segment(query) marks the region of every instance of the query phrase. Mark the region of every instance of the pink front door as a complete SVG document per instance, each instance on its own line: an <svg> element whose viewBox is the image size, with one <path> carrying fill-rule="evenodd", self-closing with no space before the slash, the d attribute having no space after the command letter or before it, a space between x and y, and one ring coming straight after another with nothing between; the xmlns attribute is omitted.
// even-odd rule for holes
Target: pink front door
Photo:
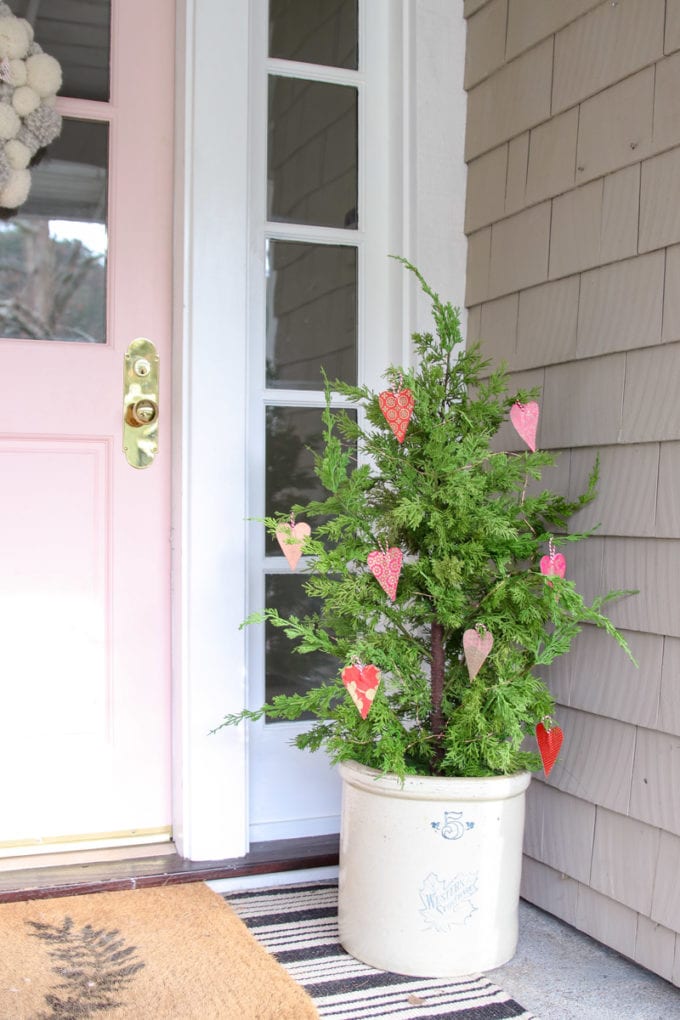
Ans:
<svg viewBox="0 0 680 1020"><path fill-rule="evenodd" d="M0 330L0 442L0 855L9 856L21 848L59 843L167 838L170 832L170 389L173 125L174 4L169 0L113 1L110 22L110 65L92 72L87 60L68 70L58 104L65 126L44 167L37 167L26 213L4 225L0 237L0 309L11 307ZM128 465L122 449L124 351L137 336L154 342L160 358L159 454L149 467L139 471ZM107 63L108 3L85 4L88 24L71 24L74 42L89 41L88 59L99 49ZM36 41L59 59L62 53L50 45L48 20L35 22ZM62 37L74 6L50 0L50 18L63 18ZM26 325L49 322L52 339L28 331ZM108 258L104 268L101 240L108 207ZM9 265L20 252L25 260L19 273ZM78 47L64 46L65 61Z"/></svg>

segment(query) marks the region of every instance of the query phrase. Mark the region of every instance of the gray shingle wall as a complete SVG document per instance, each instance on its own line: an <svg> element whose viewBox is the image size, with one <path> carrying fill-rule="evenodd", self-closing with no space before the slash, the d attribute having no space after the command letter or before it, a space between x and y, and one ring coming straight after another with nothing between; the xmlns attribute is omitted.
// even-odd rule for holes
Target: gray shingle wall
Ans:
<svg viewBox="0 0 680 1020"><path fill-rule="evenodd" d="M469 340L482 339L489 357L506 360L516 386L542 386L539 444L562 454L545 483L573 496L582 491L598 451L601 473L598 501L575 517L574 528L600 526L596 536L568 551L569 574L589 598L611 588L639 588L639 594L611 606L611 618L623 631L640 665L635 670L614 643L587 627L567 655L548 672L566 740L549 782L537 777L529 791L523 895L680 986L680 595L680 200L680 0L464 0L468 34L465 79L469 99L466 135ZM509 428L499 438L501 447L519 449L521 443Z"/></svg>

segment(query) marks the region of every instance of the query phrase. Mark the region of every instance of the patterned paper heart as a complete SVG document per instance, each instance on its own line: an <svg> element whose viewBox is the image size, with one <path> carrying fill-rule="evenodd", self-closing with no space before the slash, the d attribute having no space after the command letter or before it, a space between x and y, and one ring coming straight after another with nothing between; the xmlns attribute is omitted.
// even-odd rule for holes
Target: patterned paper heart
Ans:
<svg viewBox="0 0 680 1020"><path fill-rule="evenodd" d="M367 558L369 568L391 600L395 600L397 587L401 571L403 557L400 549L395 546L384 551L380 550L371 551Z"/></svg>
<svg viewBox="0 0 680 1020"><path fill-rule="evenodd" d="M379 394L379 404L383 414L398 441L402 444L414 409L414 398L412 392L408 389L404 389L397 392L390 390L384 391Z"/></svg>
<svg viewBox="0 0 680 1020"><path fill-rule="evenodd" d="M311 534L311 527L306 523L302 522L292 525L288 522L284 522L277 527L276 533L276 537L291 569L294 571L302 555L302 547L304 542Z"/></svg>
<svg viewBox="0 0 680 1020"><path fill-rule="evenodd" d="M343 668L341 675L342 681L360 713L362 720L366 718L372 706L381 678L381 674L378 668L373 665L364 666L353 665Z"/></svg>
<svg viewBox="0 0 680 1020"><path fill-rule="evenodd" d="M510 419L516 431L532 452L536 451L536 439L539 414L539 405L533 401L526 404L517 402L513 404L510 410Z"/></svg>
<svg viewBox="0 0 680 1020"><path fill-rule="evenodd" d="M566 572L566 560L563 554L559 553L551 553L553 554L543 556L540 561L540 569L541 573L547 576L556 576L564 579Z"/></svg>
<svg viewBox="0 0 680 1020"><path fill-rule="evenodd" d="M563 742L563 731L559 726L555 725L548 730L541 721L536 728L536 737L545 775L549 775L558 757L561 746Z"/></svg>
<svg viewBox="0 0 680 1020"><path fill-rule="evenodd" d="M480 625L480 629L467 629L463 635L463 646L465 658L470 680L474 679L483 665L493 646L493 634Z"/></svg>

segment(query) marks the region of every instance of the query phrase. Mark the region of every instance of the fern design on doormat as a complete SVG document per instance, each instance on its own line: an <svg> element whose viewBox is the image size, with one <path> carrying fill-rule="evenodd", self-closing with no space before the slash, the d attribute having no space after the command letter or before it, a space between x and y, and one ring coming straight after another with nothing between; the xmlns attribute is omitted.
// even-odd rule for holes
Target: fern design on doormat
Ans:
<svg viewBox="0 0 680 1020"><path fill-rule="evenodd" d="M45 995L45 1000L51 1011L38 1014L37 1020L85 1020L97 1013L114 1009L123 1004L119 997L135 976L145 965L136 955L136 946L127 946L118 929L108 931L94 928L90 923L77 930L72 918L66 916L61 926L30 921L26 923L34 929L29 936L41 939L49 945L49 954L56 963L51 970L64 980L55 986L55 991Z"/></svg>

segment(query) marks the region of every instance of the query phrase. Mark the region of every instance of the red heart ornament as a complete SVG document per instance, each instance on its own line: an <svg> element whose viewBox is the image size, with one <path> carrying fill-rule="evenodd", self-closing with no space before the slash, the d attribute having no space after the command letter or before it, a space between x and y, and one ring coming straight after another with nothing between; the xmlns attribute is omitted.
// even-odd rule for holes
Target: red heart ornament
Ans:
<svg viewBox="0 0 680 1020"><path fill-rule="evenodd" d="M542 574L549 576L556 576L561 578L565 578L566 568L566 560L563 554L559 553L555 553L551 555L544 555L540 561L540 570Z"/></svg>
<svg viewBox="0 0 680 1020"><path fill-rule="evenodd" d="M465 658L470 680L475 678L489 654L493 646L493 634L484 628L483 632L477 629L467 629L463 635L463 646Z"/></svg>
<svg viewBox="0 0 680 1020"><path fill-rule="evenodd" d="M391 600L395 601L397 586L401 571L403 558L401 550L395 546L384 551L376 550L368 554L367 561L369 568Z"/></svg>
<svg viewBox="0 0 680 1020"><path fill-rule="evenodd" d="M380 670L375 665L361 666L352 665L344 668L341 674L342 681L361 715L362 719L366 718L372 706L381 678Z"/></svg>
<svg viewBox="0 0 680 1020"><path fill-rule="evenodd" d="M414 409L414 398L412 392L408 389L404 389L397 392L390 390L381 392L378 397L381 410L398 441L402 444Z"/></svg>
<svg viewBox="0 0 680 1020"><path fill-rule="evenodd" d="M544 774L548 777L557 759L563 740L563 731L559 726L555 725L547 730L542 722L536 725L536 738L543 765Z"/></svg>
<svg viewBox="0 0 680 1020"><path fill-rule="evenodd" d="M517 402L511 406L510 413L510 419L516 431L532 452L536 451L536 439L539 415L539 405L533 401L526 404L522 404Z"/></svg>
<svg viewBox="0 0 680 1020"><path fill-rule="evenodd" d="M292 525L288 522L284 522L277 527L276 533L276 537L281 548L287 560L291 570L295 570L302 554L302 547L304 542L311 534L311 529L309 524L302 522Z"/></svg>

